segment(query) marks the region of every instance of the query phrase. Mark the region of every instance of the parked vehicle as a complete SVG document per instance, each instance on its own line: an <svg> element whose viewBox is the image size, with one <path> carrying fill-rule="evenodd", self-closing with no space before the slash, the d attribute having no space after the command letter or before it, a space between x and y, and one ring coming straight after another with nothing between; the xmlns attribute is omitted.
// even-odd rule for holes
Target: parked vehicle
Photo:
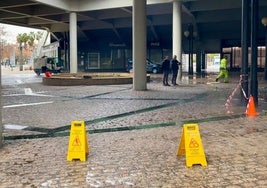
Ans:
<svg viewBox="0 0 267 188"><path fill-rule="evenodd" d="M63 62L58 54L59 54L60 50L60 46L59 41L56 41L45 46L41 46L41 48L37 58L34 59L33 65L33 69L36 74L39 75L42 73L46 73L48 71L52 73L60 73L63 67ZM46 39L48 35L49 34L47 34Z"/></svg>
<svg viewBox="0 0 267 188"><path fill-rule="evenodd" d="M55 73L60 73L62 68L62 64L61 66L60 63L55 62L55 58L51 58L44 56L40 58L35 58L34 60L33 69L35 73L39 76L42 73L44 73L48 71Z"/></svg>
<svg viewBox="0 0 267 188"><path fill-rule="evenodd" d="M147 72L157 74L155 73L159 73L162 72L161 65L162 64L159 64L155 63L148 59L146 59L147 67L146 65ZM128 58L126 62L126 71L130 72L133 68L133 63L132 58Z"/></svg>

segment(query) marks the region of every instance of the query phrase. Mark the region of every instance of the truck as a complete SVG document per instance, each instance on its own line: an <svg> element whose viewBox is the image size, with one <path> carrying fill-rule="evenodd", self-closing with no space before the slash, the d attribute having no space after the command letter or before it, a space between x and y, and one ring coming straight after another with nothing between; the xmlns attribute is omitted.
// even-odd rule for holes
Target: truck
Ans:
<svg viewBox="0 0 267 188"><path fill-rule="evenodd" d="M48 71L52 73L60 73L63 68L63 63L60 57L60 52L61 52L60 48L59 41L41 47L41 51L39 57L35 58L34 57L33 65L33 69L35 73L39 76L42 73L44 73Z"/></svg>
<svg viewBox="0 0 267 188"><path fill-rule="evenodd" d="M62 69L62 63L58 62L57 63L57 59L52 57L42 56L44 57L39 58L35 58L34 60L33 69L35 73L39 76L42 73L44 73L48 71L54 73L60 73Z"/></svg>

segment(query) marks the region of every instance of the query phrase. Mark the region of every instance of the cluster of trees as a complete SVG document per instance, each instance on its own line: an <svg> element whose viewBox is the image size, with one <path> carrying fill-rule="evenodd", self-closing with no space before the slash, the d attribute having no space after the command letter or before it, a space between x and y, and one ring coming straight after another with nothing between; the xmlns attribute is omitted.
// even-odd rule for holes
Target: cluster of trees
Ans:
<svg viewBox="0 0 267 188"><path fill-rule="evenodd" d="M34 46L36 40L38 41L40 40L42 36L42 32L38 31L37 33L33 32L28 33L30 34L25 33L21 34L18 34L16 40L17 38L17 42L19 45L19 51L20 49L19 61L20 69L22 72L23 68L24 67L22 67L25 61L25 58L23 56L23 49L27 49L30 50L31 54L33 53L33 48L34 50L35 44Z"/></svg>
<svg viewBox="0 0 267 188"><path fill-rule="evenodd" d="M4 26L0 26L0 63L4 64L5 63L10 63L10 57L13 52L14 52L15 59L15 63L17 63L17 61L24 61L32 57L32 54L37 45L37 42L41 39L43 32L41 31L26 33L21 33L13 37L16 37L16 44L13 44L8 41L8 32L7 34L6 29Z"/></svg>
<svg viewBox="0 0 267 188"><path fill-rule="evenodd" d="M31 48L33 48L35 43L35 41L39 41L40 40L42 36L42 32L40 31L36 32L31 32L28 34L29 33L18 34L16 38L17 40L18 45L19 43L19 47L24 47L24 49Z"/></svg>

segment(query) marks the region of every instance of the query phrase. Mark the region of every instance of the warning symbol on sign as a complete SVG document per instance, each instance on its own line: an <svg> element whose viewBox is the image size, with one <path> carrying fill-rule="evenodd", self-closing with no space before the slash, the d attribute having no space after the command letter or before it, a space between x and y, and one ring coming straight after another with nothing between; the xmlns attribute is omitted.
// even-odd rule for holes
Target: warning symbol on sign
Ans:
<svg viewBox="0 0 267 188"><path fill-rule="evenodd" d="M203 166L207 166L207 163L203 147L200 134L199 131L198 124L184 124L180 141L179 147L177 152L177 156L181 156L181 155L185 154L186 160L186 166L188 167L192 167L193 164L200 164Z"/></svg>
<svg viewBox="0 0 267 188"><path fill-rule="evenodd" d="M81 146L81 143L79 137L77 136L74 140L72 146Z"/></svg>
<svg viewBox="0 0 267 188"><path fill-rule="evenodd" d="M195 139L193 137L190 141L189 148L198 148L199 146L199 145Z"/></svg>

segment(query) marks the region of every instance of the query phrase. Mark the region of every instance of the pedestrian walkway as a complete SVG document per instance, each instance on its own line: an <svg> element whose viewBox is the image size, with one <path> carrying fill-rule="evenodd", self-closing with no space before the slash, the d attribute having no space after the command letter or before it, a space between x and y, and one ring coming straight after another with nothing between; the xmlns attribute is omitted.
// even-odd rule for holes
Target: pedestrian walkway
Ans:
<svg viewBox="0 0 267 188"><path fill-rule="evenodd" d="M215 83L216 74L203 77L183 78L178 86L162 87L161 75L153 75L147 91L133 91L131 85L87 86L59 87L45 86L40 83L24 84L15 87L4 85L2 90L3 112L3 124L12 127L4 130L4 146L0 151L0 187L123 187L249 187L256 187L263 188L267 187L267 149L266 144L267 129L266 125L267 117L266 82L259 78L259 105L257 110L260 115L254 118L245 117L246 106L240 103L240 93L236 93L230 103L230 111L224 107L229 96L238 85L239 79L238 75L230 77L230 83ZM183 124L192 122L198 123L208 164L207 168L196 164L190 168L186 168L184 156L176 156ZM85 162L77 161L67 162L70 123L75 120L85 120L90 151ZM14 104L36 104L40 105L14 107ZM25 88L31 88L30 94L25 92Z"/></svg>
<svg viewBox="0 0 267 188"><path fill-rule="evenodd" d="M19 66L13 66L15 67L9 66L3 66L2 64L1 69L2 70L1 73L4 77L4 75L21 74L28 74L33 73L33 70L30 70L30 65L28 66L25 65L23 70L21 71L19 70Z"/></svg>

